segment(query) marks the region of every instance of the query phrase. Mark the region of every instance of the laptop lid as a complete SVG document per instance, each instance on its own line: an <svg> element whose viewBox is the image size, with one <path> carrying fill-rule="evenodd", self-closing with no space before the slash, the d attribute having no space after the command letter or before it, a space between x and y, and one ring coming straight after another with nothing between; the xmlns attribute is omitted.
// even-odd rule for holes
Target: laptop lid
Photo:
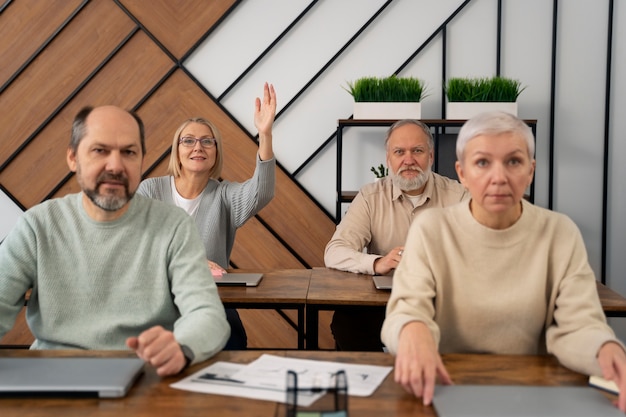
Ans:
<svg viewBox="0 0 626 417"><path fill-rule="evenodd" d="M373 275L373 280L375 287L376 288L380 290L391 290L392 288L392 284L393 278L392 276L384 275L383 276L375 275L374 277Z"/></svg>
<svg viewBox="0 0 626 417"><path fill-rule="evenodd" d="M218 286L248 286L253 287L258 286L263 276L263 273L250 273L230 272L224 274L221 276L214 276L214 280Z"/></svg>
<svg viewBox="0 0 626 417"><path fill-rule="evenodd" d="M47 358L33 357L25 358L5 357L0 359L0 396L69 396L111 398L125 396L143 370L144 362L138 358L102 358L70 357Z"/></svg>
<svg viewBox="0 0 626 417"><path fill-rule="evenodd" d="M598 390L584 386L488 386L466 385L436 386L433 403L439 417L528 417L532 416L553 417L606 417L623 415L612 403L609 399Z"/></svg>

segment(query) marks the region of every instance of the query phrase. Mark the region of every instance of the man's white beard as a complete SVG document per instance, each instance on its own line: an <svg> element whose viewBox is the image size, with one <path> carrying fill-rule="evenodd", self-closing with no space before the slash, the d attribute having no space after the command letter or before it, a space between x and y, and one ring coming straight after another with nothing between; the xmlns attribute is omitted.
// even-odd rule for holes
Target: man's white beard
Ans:
<svg viewBox="0 0 626 417"><path fill-rule="evenodd" d="M426 171L424 171L417 167L413 168L408 168L400 169L398 173L391 173L390 176L394 185L399 188L403 191L411 191L419 189L425 185L430 175L431 170L430 166ZM416 177L412 178L405 178L400 174L403 171L412 170L420 172Z"/></svg>

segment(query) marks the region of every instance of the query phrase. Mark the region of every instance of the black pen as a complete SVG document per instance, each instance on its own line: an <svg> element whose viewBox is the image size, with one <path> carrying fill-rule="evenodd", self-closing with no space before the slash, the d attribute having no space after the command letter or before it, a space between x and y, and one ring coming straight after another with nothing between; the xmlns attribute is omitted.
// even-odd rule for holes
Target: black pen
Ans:
<svg viewBox="0 0 626 417"><path fill-rule="evenodd" d="M245 382L243 381L237 380L230 378L227 376L221 376L217 374L211 373L206 373L202 375L197 378L200 379L215 381L220 381L236 383L242 384Z"/></svg>

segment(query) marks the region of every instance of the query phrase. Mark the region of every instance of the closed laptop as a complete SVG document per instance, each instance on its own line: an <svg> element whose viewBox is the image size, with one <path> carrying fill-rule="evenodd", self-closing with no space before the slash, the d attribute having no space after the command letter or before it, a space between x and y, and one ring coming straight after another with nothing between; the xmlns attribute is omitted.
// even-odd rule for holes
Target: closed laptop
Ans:
<svg viewBox="0 0 626 417"><path fill-rule="evenodd" d="M392 276L384 275L377 275L373 276L373 281L376 289L383 290L391 290L392 288L393 277Z"/></svg>
<svg viewBox="0 0 626 417"><path fill-rule="evenodd" d="M624 415L599 390L584 386L523 386L454 385L450 386L437 386L433 403L439 417L562 417L608 417Z"/></svg>
<svg viewBox="0 0 626 417"><path fill-rule="evenodd" d="M215 283L219 286L243 286L254 287L258 286L263 276L263 273L250 273L230 272L224 274L221 276L214 276Z"/></svg>
<svg viewBox="0 0 626 417"><path fill-rule="evenodd" d="M144 362L138 358L111 358L65 357L50 358L32 357L25 358L5 357L0 359L0 396L38 396L89 397L112 398L125 396L143 370Z"/></svg>

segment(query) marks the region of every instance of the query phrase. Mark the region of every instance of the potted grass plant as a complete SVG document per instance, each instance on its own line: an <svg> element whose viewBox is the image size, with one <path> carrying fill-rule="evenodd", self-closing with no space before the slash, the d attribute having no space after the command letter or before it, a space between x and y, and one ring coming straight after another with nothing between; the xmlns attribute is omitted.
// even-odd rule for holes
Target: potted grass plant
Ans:
<svg viewBox="0 0 626 417"><path fill-rule="evenodd" d="M498 110L508 112L517 116L517 98L526 87L523 87L518 80L502 77L493 77L489 78L450 78L444 88L447 97L446 114L447 119L458 120L463 120L468 119L481 112Z"/></svg>
<svg viewBox="0 0 626 417"><path fill-rule="evenodd" d="M354 119L401 119L408 118L419 119L421 115L421 100L424 96L424 83L416 77L398 77L393 75L385 78L369 77L364 77L348 83L348 88L344 88L354 97Z"/></svg>

